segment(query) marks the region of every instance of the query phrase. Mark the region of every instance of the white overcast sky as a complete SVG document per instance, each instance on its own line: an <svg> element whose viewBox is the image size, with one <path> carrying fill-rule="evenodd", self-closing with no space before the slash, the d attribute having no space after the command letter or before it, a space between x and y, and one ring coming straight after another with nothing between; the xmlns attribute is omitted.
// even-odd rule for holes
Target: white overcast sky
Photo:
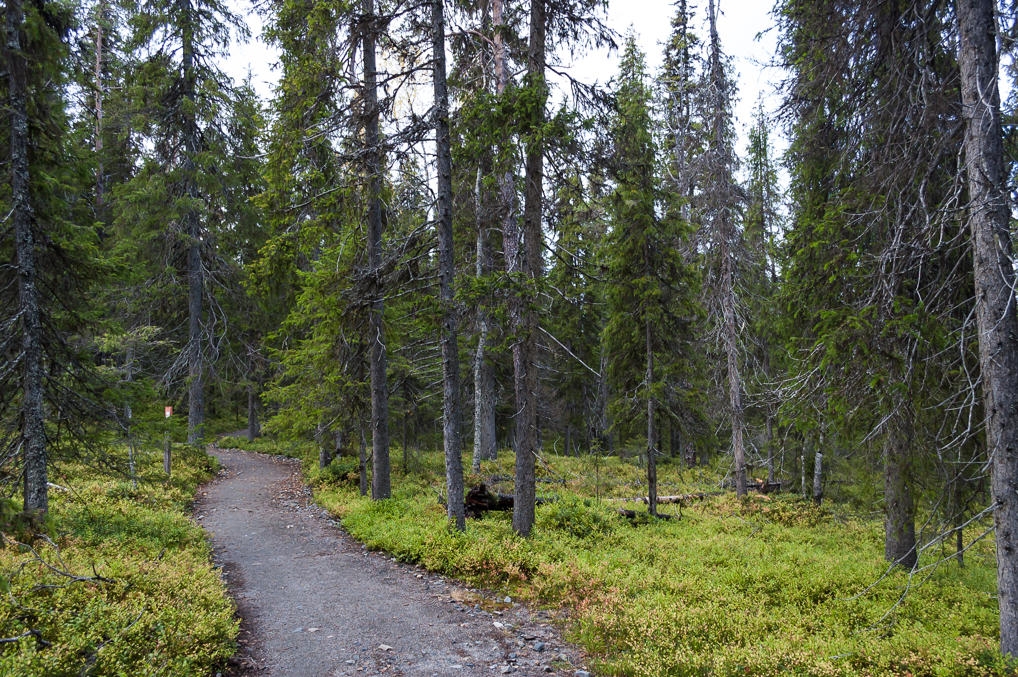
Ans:
<svg viewBox="0 0 1018 677"><path fill-rule="evenodd" d="M731 57L739 88L736 112L736 125L744 151L746 134L758 96L764 96L766 111L773 112L779 102L775 94L775 85L781 78L781 70L768 66L773 60L777 35L770 14L772 3L768 0L720 0L719 33L724 51ZM607 24L621 34L633 28L646 55L651 73L655 73L660 65L664 42L670 31L670 22L674 12L671 0L609 0ZM264 99L269 97L277 77L272 68L277 54L260 40L261 22L250 0L232 0L231 4L241 16L245 16L253 38L247 43L235 42L223 66L230 75L239 80L251 71L256 89ZM572 76L587 82L598 81L605 82L617 72L618 55L601 52L582 55L571 67ZM706 37L706 0L689 2L699 9L694 27L701 40ZM776 129L772 137L779 152L784 150L785 143Z"/></svg>

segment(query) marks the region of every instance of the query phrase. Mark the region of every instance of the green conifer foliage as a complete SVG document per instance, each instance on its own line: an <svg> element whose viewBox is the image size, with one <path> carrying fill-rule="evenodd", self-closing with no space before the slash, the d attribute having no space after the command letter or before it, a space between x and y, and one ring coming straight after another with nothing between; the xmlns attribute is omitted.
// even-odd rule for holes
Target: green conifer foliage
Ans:
<svg viewBox="0 0 1018 677"><path fill-rule="evenodd" d="M630 35L623 51L616 96L617 106L611 129L615 150L612 166L611 226L605 247L607 320L603 333L614 396L612 404L616 425L633 430L632 421L641 419L646 426L647 460L651 513L656 513L656 458L660 452L657 439L662 405L670 383L674 383L692 362L687 348L693 337L692 325L697 316L696 279L675 245L688 236L688 225L677 218L660 218L656 207L658 202L655 151L649 107L651 96L646 80L644 58Z"/></svg>
<svg viewBox="0 0 1018 677"><path fill-rule="evenodd" d="M130 19L129 48L143 56L129 78L128 92L135 105L133 123L143 136L145 152L141 169L115 193L118 230L146 250L147 278L152 295L143 306L146 312L159 311L157 323L174 335L182 349L167 370L167 381L186 383L188 407L188 441L195 444L203 439L207 380L220 354L227 321L215 292L223 270L218 261L217 235L228 227L233 216L223 161L234 151L226 121L232 119L233 85L215 62L230 43L231 30L245 33L233 11L217 0L155 0L134 6Z"/></svg>
<svg viewBox="0 0 1018 677"><path fill-rule="evenodd" d="M98 254L98 242L89 204L80 198L90 180L87 161L71 141L66 87L70 56L68 37L75 24L70 6L55 2L22 3L18 0L6 3L2 51L3 75L0 92L5 108L0 120L0 155L3 159L4 178L0 186L0 208L6 216L0 224L0 373L0 467L7 482L23 481L25 510L48 510L47 479L51 460L81 450L83 441L92 440L96 425L109 417L90 351L90 323L95 280L105 271Z"/></svg>

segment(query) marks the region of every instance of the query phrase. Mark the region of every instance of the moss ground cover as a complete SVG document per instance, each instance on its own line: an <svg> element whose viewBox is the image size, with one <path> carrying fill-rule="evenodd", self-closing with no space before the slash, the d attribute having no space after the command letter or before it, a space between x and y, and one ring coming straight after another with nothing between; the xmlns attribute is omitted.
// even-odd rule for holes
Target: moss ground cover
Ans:
<svg viewBox="0 0 1018 677"><path fill-rule="evenodd" d="M10 540L26 541L25 534L9 533L0 554L0 586L4 587L0 611L0 636L13 637L34 630L39 632L0 646L0 675L214 675L233 651L237 630L233 605L215 568L202 530L188 516L197 485L212 476L215 461L203 452L177 446L171 480L162 475L161 452L140 455L137 489L126 478L79 465L61 465L51 476L51 481L63 488L50 490L51 514L45 537L32 539L30 548Z"/></svg>
<svg viewBox="0 0 1018 677"><path fill-rule="evenodd" d="M450 532L437 499L442 491L443 476L440 453L416 453L409 472L394 474L394 498L376 503L358 495L354 462L344 457L325 470L317 470L315 450L263 441L260 446L300 451L319 502L340 517L350 533L372 547L478 585L495 588L549 606L564 606L570 610L570 636L597 656L599 673L612 675L1012 675L998 659L994 555L988 539L969 551L964 569L952 561L936 563L943 553L927 551L921 564L930 566L916 575L887 570L882 557L881 522L835 505L820 510L788 494L740 501L726 494L684 507L664 506L677 520L628 522L613 512L618 504L595 498L639 494L643 471L632 460L549 457L539 464L539 493L558 500L538 508L538 523L530 541L512 535L508 514L494 514L469 522L466 534ZM667 465L661 472L664 493L704 489L705 481L694 472ZM494 481L498 490L509 491L513 458L505 452L467 482Z"/></svg>

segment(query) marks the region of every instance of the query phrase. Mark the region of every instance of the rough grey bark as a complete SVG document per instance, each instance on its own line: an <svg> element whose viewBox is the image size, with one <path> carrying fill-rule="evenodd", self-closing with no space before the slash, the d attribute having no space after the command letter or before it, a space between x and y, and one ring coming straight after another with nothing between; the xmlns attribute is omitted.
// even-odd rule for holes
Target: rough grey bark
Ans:
<svg viewBox="0 0 1018 677"><path fill-rule="evenodd" d="M260 404L258 395L259 385L257 377L257 367L255 349L249 348L248 355L247 382L248 380L247 393L247 417L248 421L247 430L247 436L249 441L253 441L260 436L259 406Z"/></svg>
<svg viewBox="0 0 1018 677"><path fill-rule="evenodd" d="M721 266L720 294L723 319L722 334L726 356L733 456L735 469L735 481L737 496L742 497L746 495L746 469L744 435L744 413L742 401L742 384L739 366L738 329L736 320L737 304L735 288L735 253L731 247L736 238L736 226L733 220L730 205L726 204L719 209L719 222L716 226ZM710 35L710 71L713 88L720 90L724 75L716 23L715 0L710 0L708 7ZM721 148L724 123L725 108L719 104L716 108L711 133L718 153L725 153ZM714 180L732 181L727 167L713 167ZM726 159L719 156L713 162L727 164ZM730 193L729 186L718 188L724 193ZM734 195L728 195L729 199L734 199Z"/></svg>
<svg viewBox="0 0 1018 677"><path fill-rule="evenodd" d="M651 321L645 321L646 378L646 385L648 390L647 403L647 465L648 487L648 511L650 515L657 516L657 472L656 463L657 441L657 431L655 425L655 401L651 393L651 388L654 381L654 360Z"/></svg>
<svg viewBox="0 0 1018 677"><path fill-rule="evenodd" d="M95 126L94 150L96 157L95 210L97 217L101 215L104 205L105 181L102 152L103 148L103 100L104 84L103 77L104 23L107 13L107 6L106 2L100 2L96 8L94 76L94 85L95 89L94 102Z"/></svg>
<svg viewBox="0 0 1018 677"><path fill-rule="evenodd" d="M546 13L545 0L530 0L530 31L527 61L528 86L539 88L528 125L530 136L526 150L523 225L523 249L521 257L515 238L506 238L505 250L508 272L518 275L518 291L513 296L510 307L514 330L513 356L516 403L516 448L514 504L512 524L514 530L522 536L529 536L535 518L535 460L538 449L537 392L537 316L534 304L529 302L530 287L542 274L542 254L543 145L537 133L544 120L544 108L547 92L544 77L546 53Z"/></svg>
<svg viewBox="0 0 1018 677"><path fill-rule="evenodd" d="M907 569L914 568L917 559L915 528L915 508L909 479L911 472L911 459L909 435L901 428L902 421L891 421L892 428L886 439L885 446L885 559L889 562L898 564Z"/></svg>
<svg viewBox="0 0 1018 677"><path fill-rule="evenodd" d="M260 426L258 410L258 398L256 386L252 383L247 386L247 417L248 421L247 428L247 437L250 442L260 436Z"/></svg>
<svg viewBox="0 0 1018 677"><path fill-rule="evenodd" d="M804 500L807 499L806 478L805 453L801 453L799 458L800 462L801 477L800 488L800 492Z"/></svg>
<svg viewBox="0 0 1018 677"><path fill-rule="evenodd" d="M409 473L409 448L408 450L407 420L409 413L408 411L404 411L401 417L401 441L402 463L402 469L404 474Z"/></svg>
<svg viewBox="0 0 1018 677"><path fill-rule="evenodd" d="M495 390L494 367L487 358L491 319L490 314L483 304L478 304L476 315L478 337L473 366L474 374L474 439L472 465L474 472L479 472L481 461L495 459L497 455L495 436ZM477 217L476 262L475 273L480 278L490 273L493 266L488 233L489 220L493 212L489 192L482 187L482 179L491 168L491 162L482 162L482 167L478 169L477 180L475 189Z"/></svg>
<svg viewBox="0 0 1018 677"><path fill-rule="evenodd" d="M1018 657L1018 391L1018 324L1016 320L1014 292L1015 279L1006 195L996 44L996 25L993 0L958 0L959 58L965 130L965 157L969 196L968 214L972 240L979 348L987 443L991 464L991 482L997 550L998 597L1002 654Z"/></svg>
<svg viewBox="0 0 1018 677"><path fill-rule="evenodd" d="M10 123L10 155L11 206L10 217L13 224L18 287L18 314L20 318L22 387L20 444L24 461L24 510L46 513L48 508L47 460L44 414L43 332L36 264L36 235L30 191L29 143L27 69L22 33L25 17L21 0L10 0L6 3L4 52L8 81L8 112Z"/></svg>
<svg viewBox="0 0 1018 677"><path fill-rule="evenodd" d="M509 73L508 52L504 36L505 24L503 0L492 0L492 23L494 34L493 40L496 95L501 98L507 89L509 81ZM501 168L499 168L498 187L499 210L504 233L507 228L516 228L517 214L517 197L515 175L509 157L509 149L502 148Z"/></svg>
<svg viewBox="0 0 1018 677"><path fill-rule="evenodd" d="M128 460L129 472L133 488L137 489L136 465L135 461L136 455L136 450L133 427L133 410L129 400L125 403L124 414L124 422L126 435L128 446ZM129 343L125 352L125 382L129 383L133 382L134 362L134 345Z"/></svg>
<svg viewBox="0 0 1018 677"><path fill-rule="evenodd" d="M741 497L746 495L746 468L744 438L744 415L742 401L742 385L738 362L738 336L735 318L735 303L734 282L732 270L734 264L733 255L724 244L722 249L723 265L723 275L722 282L723 288L724 340L726 353L732 438L732 446L735 468L735 479L737 496ZM722 243L727 238L722 235Z"/></svg>
<svg viewBox="0 0 1018 677"><path fill-rule="evenodd" d="M326 467L331 463L333 456L337 449L336 444L339 433L335 431L330 440L324 425L319 425L316 437L319 448L319 452L318 465L320 469Z"/></svg>
<svg viewBox="0 0 1018 677"><path fill-rule="evenodd" d="M768 472L767 483L772 484L775 480L774 450L773 447L773 416L768 414L766 421L766 446L768 454L766 463Z"/></svg>
<svg viewBox="0 0 1018 677"><path fill-rule="evenodd" d="M439 281L442 312L441 345L443 381L443 433L445 460L448 516L458 530L465 530L463 473L459 431L460 407L459 361L457 339L457 321L453 295L455 269L452 215L452 170L448 91L446 77L444 0L432 0L433 71L437 168L437 227L439 246Z"/></svg>
<svg viewBox="0 0 1018 677"><path fill-rule="evenodd" d="M823 498L823 486L822 482L823 474L823 454L819 446L814 457L813 489L812 496L813 503L819 506Z"/></svg>
<svg viewBox="0 0 1018 677"><path fill-rule="evenodd" d="M368 264L375 281L369 317L371 416L372 442L372 499L379 500L391 497L388 419L388 396L386 380L386 349L383 324L384 296L380 276L383 226L381 197L382 187L382 154L379 124L380 115L377 97L376 47L375 33L377 29L373 0L363 0L364 23L362 27L362 42L364 77L362 98L365 120L366 168L368 176Z"/></svg>
<svg viewBox="0 0 1018 677"><path fill-rule="evenodd" d="M359 483L359 488L361 496L368 496L367 463L366 438L363 425L361 425L359 432L358 459Z"/></svg>
<svg viewBox="0 0 1018 677"><path fill-rule="evenodd" d="M205 412L204 385L205 371L202 338L202 325L204 274L201 252L201 227L199 215L194 206L199 201L196 160L199 150L199 133L196 116L195 95L195 51L193 30L185 26L182 39L182 74L183 80L182 103L184 152L183 165L184 192L189 200L181 219L187 244L188 321L188 444L199 444L203 441ZM190 21L193 14L188 2L184 14L186 23Z"/></svg>
<svg viewBox="0 0 1018 677"><path fill-rule="evenodd" d="M478 319L480 335L475 360L475 428L473 464L475 471L479 470L481 460L494 460L497 456L495 405L496 391L494 368L485 357L488 346L491 327L491 318L484 308L478 308ZM501 221L501 226L503 234L517 233L515 204L516 200L515 177L507 157L507 148L503 147L497 182L497 210L490 205L490 200L479 198L478 211L477 275L485 274L493 269L491 249L485 227L489 218L497 211ZM509 71L506 45L503 32L505 25L502 0L491 0L493 38L493 61L496 95L502 97L508 85ZM481 186L478 182L479 196ZM513 236L514 243L518 234ZM486 169L482 164L482 173ZM488 191L483 191L485 198Z"/></svg>
<svg viewBox="0 0 1018 677"><path fill-rule="evenodd" d="M960 477L955 479L953 490L953 501L952 505L954 517L954 526L956 541L956 549L955 558L960 567L964 567L964 533L965 513L964 511L963 484Z"/></svg>

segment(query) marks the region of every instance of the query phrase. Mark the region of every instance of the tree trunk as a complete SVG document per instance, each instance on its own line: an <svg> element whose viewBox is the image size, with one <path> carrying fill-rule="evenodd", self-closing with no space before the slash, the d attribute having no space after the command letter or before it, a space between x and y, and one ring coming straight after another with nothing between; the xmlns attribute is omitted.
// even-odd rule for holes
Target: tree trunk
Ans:
<svg viewBox="0 0 1018 677"><path fill-rule="evenodd" d="M495 391L494 368L487 358L491 317L483 303L479 303L477 310L478 340L474 360L474 446L472 468L477 473L483 460L494 460L497 456L495 437ZM477 211L476 274L478 278L488 275L493 267L488 235L489 220L492 213L491 200L487 198L488 191L483 188L482 181L486 168L489 173L491 169L490 157L486 159L478 170L475 192L475 206Z"/></svg>
<svg viewBox="0 0 1018 677"><path fill-rule="evenodd" d="M366 439L363 425L362 423L359 432L358 459L359 487L361 496L368 496L367 466Z"/></svg>
<svg viewBox="0 0 1018 677"><path fill-rule="evenodd" d="M511 308L515 332L513 347L514 378L517 409L516 426L515 492L512 525L515 531L525 537L530 535L535 515L535 460L538 449L537 431L537 316L529 286L542 275L542 250L543 144L540 138L547 92L544 80L546 27L545 0L530 0L530 30L527 64L528 86L538 88L528 124L525 175L525 202L523 218L523 252L520 258L515 238L507 238L506 246L507 266L511 274L516 273L518 278Z"/></svg>
<svg viewBox="0 0 1018 677"><path fill-rule="evenodd" d="M806 481L805 450L802 451L804 452L800 454L801 480L800 488L800 492L804 500L807 500Z"/></svg>
<svg viewBox="0 0 1018 677"><path fill-rule="evenodd" d="M48 509L47 460L44 409L43 333L39 292L37 287L36 246L30 190L29 143L27 69L22 32L25 21L22 0L8 0L6 7L5 59L8 78L8 105L10 124L11 219L13 223L18 277L18 314L20 318L22 363L21 444L24 461L24 509L45 513Z"/></svg>
<svg viewBox="0 0 1018 677"><path fill-rule="evenodd" d="M205 403L204 394L204 349L202 343L202 324L204 277L201 248L201 228L199 215L194 206L199 201L196 160L199 150L199 132L196 119L195 100L194 35L188 24L183 32L182 47L183 107L183 138L184 146L183 171L184 191L188 201L181 219L187 244L188 307L189 322L188 341L188 444L200 444L204 438ZM186 11L185 16L191 16L191 11Z"/></svg>
<svg viewBox="0 0 1018 677"><path fill-rule="evenodd" d="M988 451L991 461L991 478L997 550L998 592L1002 654L1018 657L1018 392L1018 324L1015 313L1014 286L1015 282L1009 224L998 85L997 32L993 0L958 0L959 52L965 134L966 169L969 194L969 219L973 248L977 323Z"/></svg>
<svg viewBox="0 0 1018 677"><path fill-rule="evenodd" d="M742 401L742 385L738 360L738 332L736 323L735 254L731 247L736 237L735 225L727 205L723 205L719 216L720 220L717 229L721 261L721 300L723 320L722 330L726 353L733 456L735 468L735 483L738 497L746 496L746 469L744 439L744 415ZM711 42L711 71L718 78L722 77L723 69L720 63L720 50L717 32L714 0L710 0L708 7ZM714 142L720 145L723 132L725 111L718 107L713 125Z"/></svg>
<svg viewBox="0 0 1018 677"><path fill-rule="evenodd" d="M377 83L375 34L377 27L373 0L363 0L364 23L362 27L362 42L364 77L363 90L368 187L368 264L375 282L369 317L371 416L372 440L372 498L378 500L391 497L388 420L388 397L386 381L386 348L384 340L383 313L384 309L383 300L384 293L380 276L382 253L382 151L380 143L379 112L377 97Z"/></svg>
<svg viewBox="0 0 1018 677"><path fill-rule="evenodd" d="M735 479L737 496L742 497L746 495L746 467L744 441L744 424L741 394L742 386L738 362L737 330L735 320L735 298L732 268L734 264L731 253L726 245L723 249L723 286L724 302L723 311L725 328L724 335L727 365L732 436L732 446L735 468Z"/></svg>
<svg viewBox="0 0 1018 677"><path fill-rule="evenodd" d="M491 317L483 307L478 307L479 338L475 362L475 409L474 470L479 470L481 460L494 460L497 456L495 405L496 391L494 368L485 357L489 341ZM514 243L518 235L516 221L516 190L514 173L511 165L506 157L502 157L497 181L498 207L503 233L508 237L511 232ZM503 33L504 27L503 0L491 0L496 96L503 97L507 86L509 76L507 52ZM479 174L478 189L478 228L476 272L478 276L489 273L493 268L491 249L486 228L489 219L495 212L488 201L480 199L481 189ZM508 155L508 149L503 146L503 156ZM482 174L485 168L482 160Z"/></svg>
<svg viewBox="0 0 1018 677"><path fill-rule="evenodd" d="M334 430L333 439L333 447L331 453L327 454L327 458L320 457L319 464L321 468L327 467L331 463L333 459L342 455L343 445L343 431L342 427L338 427ZM324 465L322 462L324 459Z"/></svg>
<svg viewBox="0 0 1018 677"><path fill-rule="evenodd" d="M125 403L125 408L124 412L126 435L128 446L128 450L129 472L133 488L137 489L136 463L135 444L133 433L133 412L130 400ZM134 345L129 343L125 352L125 383L132 383L133 379Z"/></svg>
<svg viewBox="0 0 1018 677"><path fill-rule="evenodd" d="M767 458L767 483L770 484L774 483L775 477L773 438L773 416L768 415L766 420Z"/></svg>
<svg viewBox="0 0 1018 677"><path fill-rule="evenodd" d="M252 384L247 387L247 437L249 441L253 441L260 436L260 424L258 414L258 395L257 397L255 386Z"/></svg>
<svg viewBox="0 0 1018 677"><path fill-rule="evenodd" d="M909 479L911 472L911 463L908 434L899 428L900 422L893 419L890 423L894 427L887 436L885 452L885 559L889 562L895 563L907 569L911 569L916 565L917 558L915 535L915 509Z"/></svg>
<svg viewBox="0 0 1018 677"><path fill-rule="evenodd" d="M654 361L651 323L645 320L646 381L647 395L646 401L647 411L647 465L648 487L648 511L650 515L657 516L657 484L656 451L657 446L655 422L655 404L652 392L654 380Z"/></svg>
<svg viewBox="0 0 1018 677"><path fill-rule="evenodd" d="M818 506L821 504L823 497L823 486L822 482L823 472L823 454L819 446L814 457L813 488L812 499L814 504Z"/></svg>
<svg viewBox="0 0 1018 677"><path fill-rule="evenodd" d="M325 426L320 424L316 437L319 447L319 458L318 463L320 470L326 467L331 463L332 457L332 451L329 444L333 443L335 438L332 440L327 439Z"/></svg>
<svg viewBox="0 0 1018 677"><path fill-rule="evenodd" d="M954 498L953 505L953 519L955 527L956 545L956 552L955 557L960 567L964 567L964 548L963 527L965 520L963 479L960 474L954 479L953 494Z"/></svg>
<svg viewBox="0 0 1018 677"><path fill-rule="evenodd" d="M401 418L401 440L402 462L402 469L404 474L409 474L409 456L407 430L407 419L409 415L409 407L406 406L406 401L404 401L404 405L405 409Z"/></svg>
<svg viewBox="0 0 1018 677"><path fill-rule="evenodd" d="M104 90L103 73L104 27L103 23L106 17L106 2L100 2L95 11L96 20L95 33L94 84L95 89L94 100L95 126L94 150L96 157L95 212L97 220L104 220L102 215L104 204L105 180L102 152L103 148L103 96Z"/></svg>
<svg viewBox="0 0 1018 677"><path fill-rule="evenodd" d="M439 272L442 321L441 345L443 381L443 433L445 460L448 516L458 530L465 531L463 474L459 432L460 410L459 364L456 314L453 295L455 269L452 215L452 169L448 93L446 80L445 29L443 0L431 0L432 20L434 101L436 113L437 199L437 224L439 247Z"/></svg>

